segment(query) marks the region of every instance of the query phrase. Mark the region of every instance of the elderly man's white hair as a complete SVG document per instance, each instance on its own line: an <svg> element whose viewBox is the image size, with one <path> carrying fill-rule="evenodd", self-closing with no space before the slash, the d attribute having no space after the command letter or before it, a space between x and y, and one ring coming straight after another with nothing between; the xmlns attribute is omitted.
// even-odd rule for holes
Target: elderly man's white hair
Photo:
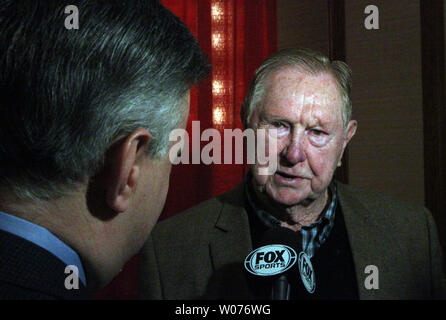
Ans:
<svg viewBox="0 0 446 320"><path fill-rule="evenodd" d="M352 105L350 97L352 84L351 75L351 71L347 64L341 61L331 61L322 54L312 50L303 48L290 48L281 50L267 58L256 71L248 92L242 105L241 116L244 126L248 127L250 119L254 110L264 98L265 85L269 76L277 70L293 67L300 69L306 73L316 75L323 73L327 73L333 75L337 82L342 102L342 113L344 128L346 129L352 115Z"/></svg>

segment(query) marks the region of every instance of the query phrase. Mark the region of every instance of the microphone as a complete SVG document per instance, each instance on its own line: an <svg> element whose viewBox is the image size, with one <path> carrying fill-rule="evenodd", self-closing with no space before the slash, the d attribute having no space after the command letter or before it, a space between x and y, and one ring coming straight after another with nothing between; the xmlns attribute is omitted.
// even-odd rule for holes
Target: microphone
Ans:
<svg viewBox="0 0 446 320"><path fill-rule="evenodd" d="M271 287L271 292L270 296L272 300L289 300L290 296L290 283L288 280L288 275L296 272L298 254L301 250L302 244L302 239L299 232L295 232L287 228L279 227L269 229L264 233L260 241L260 246L249 254L245 259L245 269L250 273L260 280L267 278L272 282Z"/></svg>

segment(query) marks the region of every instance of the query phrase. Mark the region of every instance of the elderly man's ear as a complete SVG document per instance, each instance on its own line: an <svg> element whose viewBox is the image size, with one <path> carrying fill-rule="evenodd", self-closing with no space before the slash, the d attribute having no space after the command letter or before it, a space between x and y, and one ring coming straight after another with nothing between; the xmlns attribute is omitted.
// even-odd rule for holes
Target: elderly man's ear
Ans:
<svg viewBox="0 0 446 320"><path fill-rule="evenodd" d="M116 213L125 212L129 207L131 196L135 192L138 181L140 179L142 167L147 156L147 147L150 140L150 133L145 129L138 129L124 139L117 142L111 147L107 153L106 165L104 174L106 178L105 193L105 201L107 206Z"/></svg>
<svg viewBox="0 0 446 320"><path fill-rule="evenodd" d="M341 155L340 155L337 166L340 167L342 164L342 159L345 149L347 145L355 134L357 129L357 121L355 120L350 120L346 129L346 135L345 133L344 138L343 145Z"/></svg>

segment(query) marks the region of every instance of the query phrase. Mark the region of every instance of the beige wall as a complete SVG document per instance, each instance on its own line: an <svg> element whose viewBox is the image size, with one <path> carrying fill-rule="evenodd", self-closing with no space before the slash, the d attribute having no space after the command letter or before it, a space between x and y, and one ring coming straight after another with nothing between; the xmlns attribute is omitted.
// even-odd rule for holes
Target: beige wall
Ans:
<svg viewBox="0 0 446 320"><path fill-rule="evenodd" d="M349 170L350 184L387 193L406 200L424 203L423 146L421 59L419 0L379 1L345 0L346 24L346 59L353 71L353 92L352 96L354 118L358 120L360 126L349 148ZM328 9L326 1L299 0L278 0L278 48L293 46L309 47L328 54ZM379 7L380 19L380 30L366 30L364 26L364 8L371 3Z"/></svg>
<svg viewBox="0 0 446 320"><path fill-rule="evenodd" d="M388 1L384 0L372 2L380 9L380 30L366 30L363 24L365 7L371 1L355 0L346 0L346 58L354 73L353 79L354 83L352 98L354 107L354 115L359 123L359 130L350 148L349 169L351 184L381 190L405 199L424 203L422 88L419 1L411 0Z"/></svg>

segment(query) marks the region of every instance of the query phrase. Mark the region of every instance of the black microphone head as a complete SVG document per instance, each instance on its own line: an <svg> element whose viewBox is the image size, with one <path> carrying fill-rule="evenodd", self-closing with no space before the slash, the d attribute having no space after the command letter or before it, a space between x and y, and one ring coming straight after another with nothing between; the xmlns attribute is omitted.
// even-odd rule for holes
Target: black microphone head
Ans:
<svg viewBox="0 0 446 320"><path fill-rule="evenodd" d="M285 227L275 227L267 230L262 236L259 242L260 246L275 244L281 244L286 245L294 249L298 254L301 250L302 246L302 237L300 232L297 232Z"/></svg>
<svg viewBox="0 0 446 320"><path fill-rule="evenodd" d="M273 228L264 233L260 241L260 246L247 255L245 262L245 269L250 273L256 276L265 277L277 276L294 271L298 254L300 253L302 244L301 236L299 232L295 232L289 229L281 227Z"/></svg>

